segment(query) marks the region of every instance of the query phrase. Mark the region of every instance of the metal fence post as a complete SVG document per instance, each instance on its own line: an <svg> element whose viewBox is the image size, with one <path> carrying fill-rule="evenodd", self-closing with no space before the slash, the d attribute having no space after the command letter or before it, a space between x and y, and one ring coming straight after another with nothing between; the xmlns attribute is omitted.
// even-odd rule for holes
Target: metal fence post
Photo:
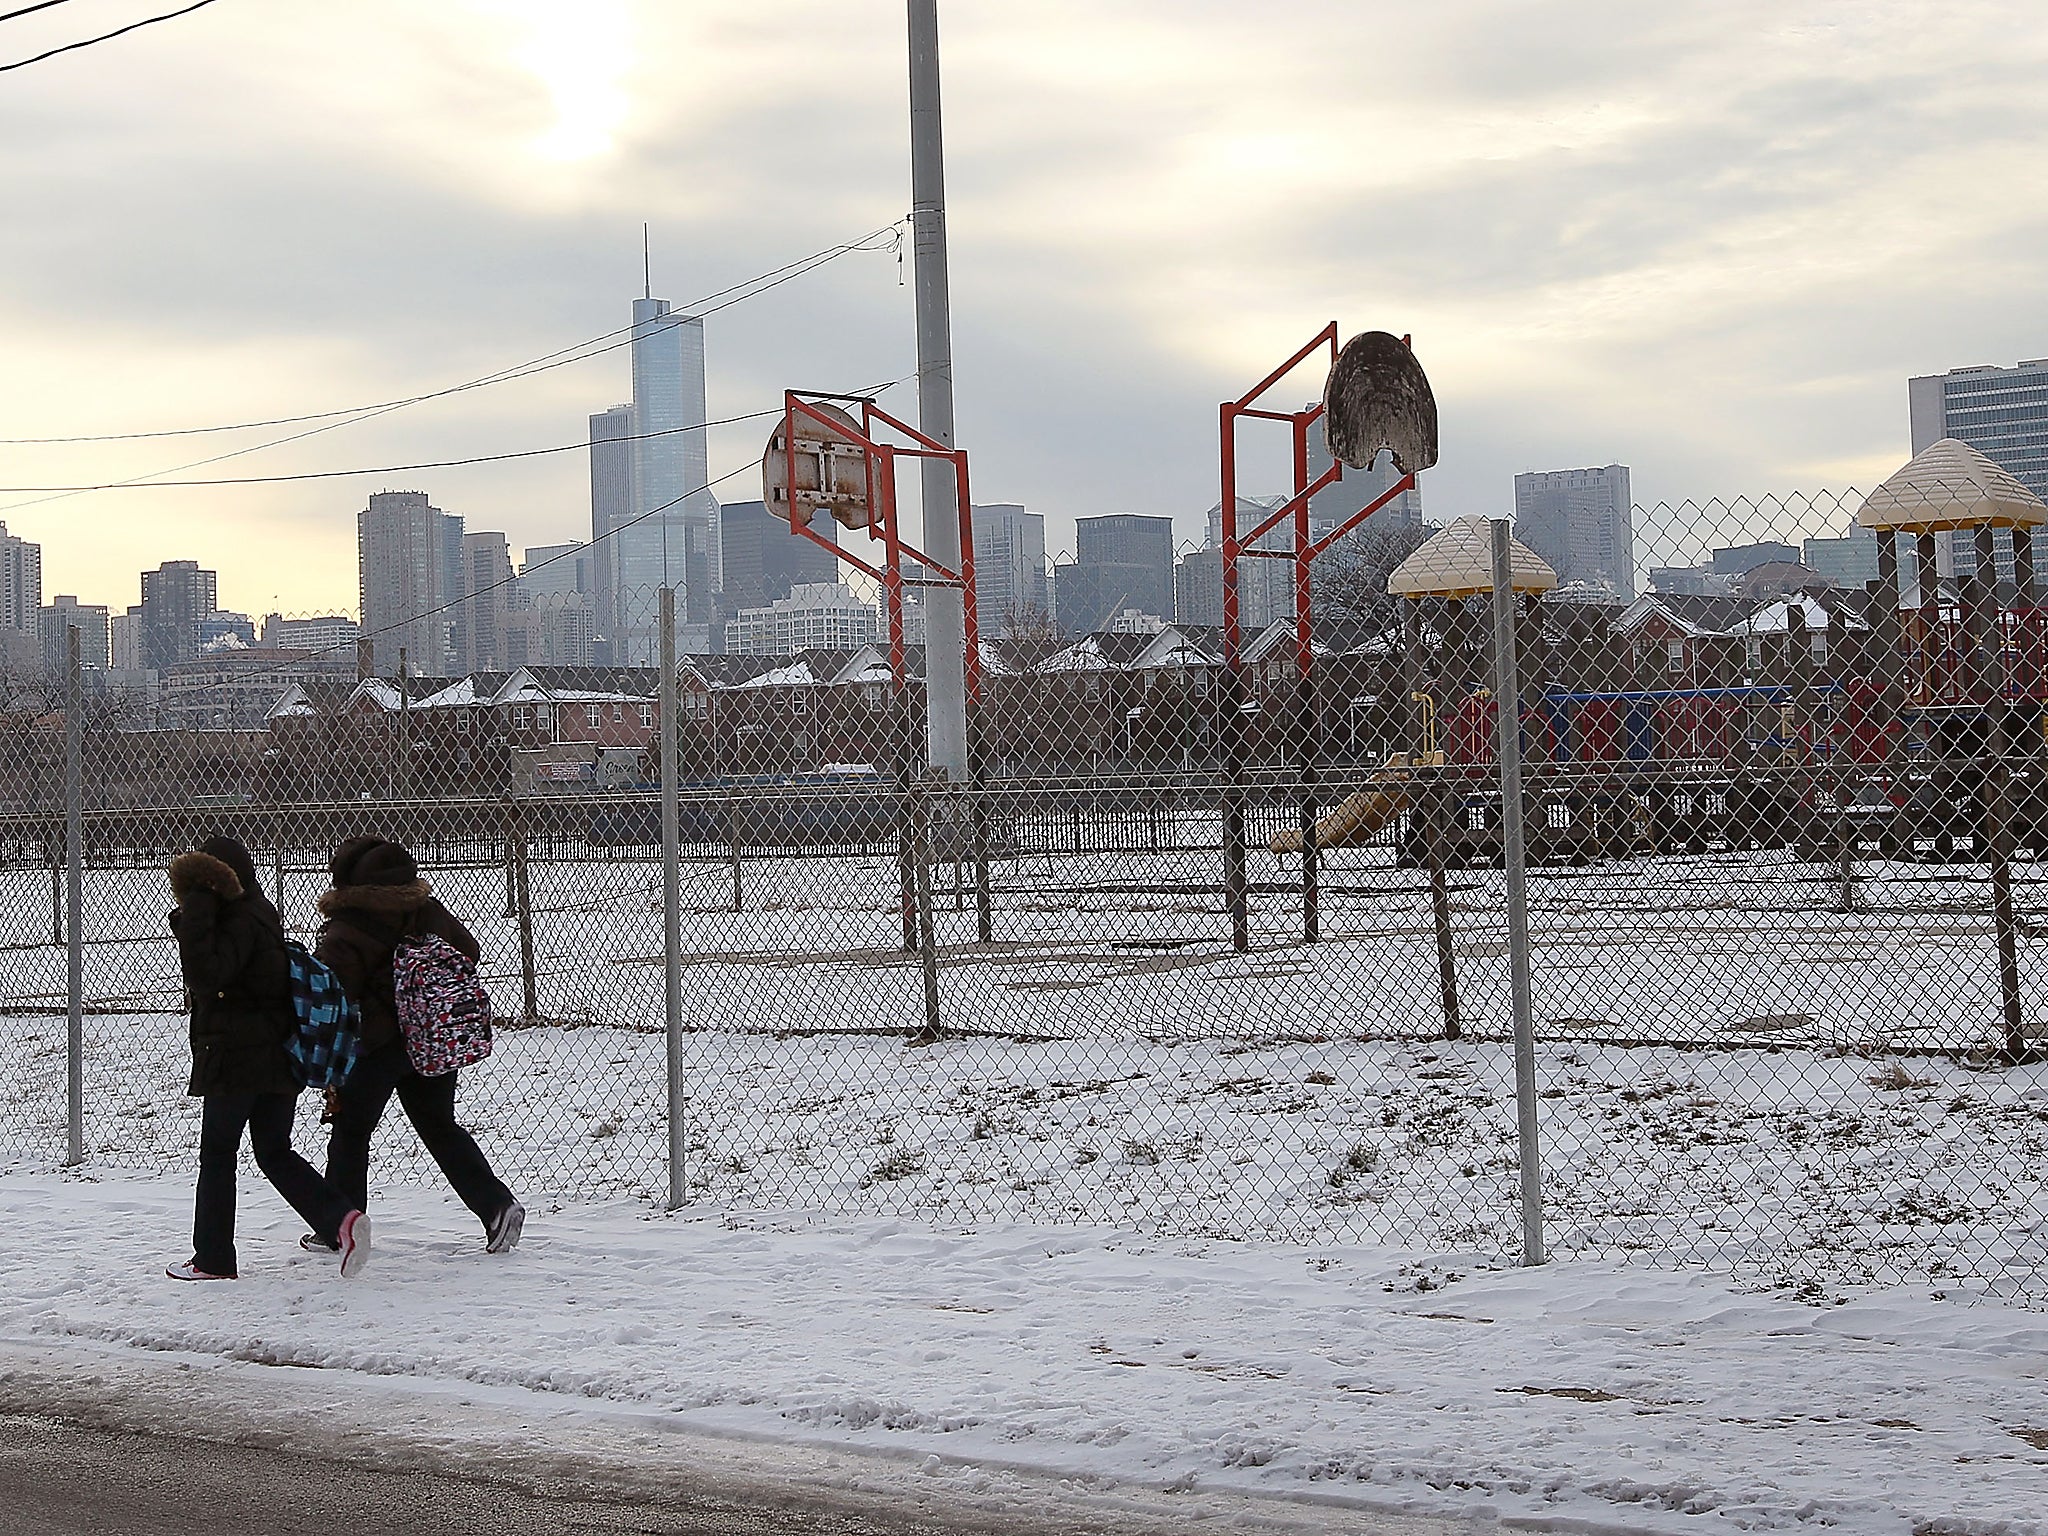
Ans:
<svg viewBox="0 0 2048 1536"><path fill-rule="evenodd" d="M742 849L742 831L739 819L739 808L737 800L729 800L727 808L727 824L729 847L729 865L732 889L732 911L736 913L744 910L744 899Z"/></svg>
<svg viewBox="0 0 2048 1536"><path fill-rule="evenodd" d="M523 1020L530 1025L540 1017L537 992L537 971L530 873L530 859L524 808L515 804L511 814L513 833L514 879L520 947Z"/></svg>
<svg viewBox="0 0 2048 1536"><path fill-rule="evenodd" d="M924 1025L913 1037L913 1043L928 1044L943 1038L940 1004L932 879L933 844L930 789L922 779L913 788L912 814L916 932L923 992Z"/></svg>
<svg viewBox="0 0 2048 1536"><path fill-rule="evenodd" d="M69 627L65 702L65 792L67 869L66 934L68 943L67 1116L66 1166L76 1166L83 1161L83 956L82 933L82 686L79 629Z"/></svg>
<svg viewBox="0 0 2048 1536"><path fill-rule="evenodd" d="M516 803L507 797L503 836L503 871L505 896L504 915L509 919L518 915L517 864L515 822L519 814Z"/></svg>
<svg viewBox="0 0 2048 1536"><path fill-rule="evenodd" d="M2009 744L2001 627L2003 623L1996 592L1996 568L1992 529L1987 525L1974 530L1977 571L1964 582L1963 616L1971 665L1971 683L1984 711L1984 758L1980 793L1981 821L1972 829L1975 859L1989 863L1995 948L2000 979L2002 1051L2008 1061L2022 1058L2026 1043L2017 949L2017 928L2012 896L2012 855Z"/></svg>
<svg viewBox="0 0 2048 1536"><path fill-rule="evenodd" d="M682 1013L680 904L678 698L674 589L665 585L660 591L659 682L661 806L663 856L664 1006L668 1125L668 1210L676 1210L687 1202L687 1136Z"/></svg>
<svg viewBox="0 0 2048 1536"><path fill-rule="evenodd" d="M1522 1262L1529 1266L1544 1262L1533 1026L1533 1004L1527 907L1525 830L1523 823L1520 700L1511 569L1510 525L1503 519L1490 522L1495 636L1495 695L1502 813L1503 860L1506 876L1509 955L1518 1122L1518 1154L1521 1178Z"/></svg>
<svg viewBox="0 0 2048 1536"><path fill-rule="evenodd" d="M65 943L64 908L66 862L62 851L63 835L62 823L53 822L45 835L45 850L50 876L50 917L52 946L59 946Z"/></svg>

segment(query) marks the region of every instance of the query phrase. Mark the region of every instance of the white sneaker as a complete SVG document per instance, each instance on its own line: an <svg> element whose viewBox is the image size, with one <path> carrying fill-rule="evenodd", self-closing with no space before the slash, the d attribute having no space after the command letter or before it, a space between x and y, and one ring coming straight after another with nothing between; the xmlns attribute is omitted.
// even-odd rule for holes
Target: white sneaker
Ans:
<svg viewBox="0 0 2048 1536"><path fill-rule="evenodd" d="M344 1216L339 1229L340 1272L344 1278L354 1278L368 1261L371 1243L371 1223L361 1210L352 1210Z"/></svg>
<svg viewBox="0 0 2048 1536"><path fill-rule="evenodd" d="M487 1227L487 1252L496 1254L510 1251L518 1245L523 1232L524 1209L515 1199L499 1211Z"/></svg>
<svg viewBox="0 0 2048 1536"><path fill-rule="evenodd" d="M219 1274L199 1269L195 1259L181 1264L168 1266L165 1272L168 1277L182 1281L231 1281L239 1278L232 1274Z"/></svg>

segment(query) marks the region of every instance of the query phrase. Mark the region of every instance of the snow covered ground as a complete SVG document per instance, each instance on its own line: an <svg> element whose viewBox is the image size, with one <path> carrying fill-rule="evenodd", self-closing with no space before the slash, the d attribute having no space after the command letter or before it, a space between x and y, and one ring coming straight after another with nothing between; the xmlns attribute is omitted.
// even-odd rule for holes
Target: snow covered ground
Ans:
<svg viewBox="0 0 2048 1536"><path fill-rule="evenodd" d="M972 947L972 902L938 878L946 1018L964 1034L928 1050L903 1044L922 1016L918 966L901 952L891 858L748 857L736 913L725 865L694 865L686 882L688 1177L694 1200L963 1221L1122 1222L1171 1236L1367 1241L1513 1252L1516 1164L1498 875L1457 872L1453 923L1469 1040L1441 1042L1426 886L1377 849L1342 851L1326 878L1323 944L1291 943L1298 914L1276 859L1259 863L1254 951L1231 952L1206 852L1137 850L1069 859L1034 853L999 863L994 946ZM1968 866L1863 865L1856 914L1835 915L1832 870L1755 852L1538 871L1533 877L1545 1176L1551 1244L1564 1253L1698 1261L1823 1298L1894 1280L2048 1301L2048 1070L1982 1070L1919 1050L1982 1039L1997 1007L1982 872ZM496 1059L464 1077L464 1113L518 1188L551 1197L656 1199L668 1187L657 869L625 863L534 866L537 983L546 1026L503 1030ZM160 872L96 871L87 882L86 1158L95 1168L183 1168L196 1135ZM48 876L15 870L0 888L0 1162L49 1168L62 1156L64 1094L63 951L48 944ZM519 938L498 868L429 871L481 934L502 1012L520 1009ZM380 1157L394 1178L431 1174L395 1116ZM282 906L303 930L321 879L288 870ZM2029 997L2039 996L2041 956L2030 938L2022 953ZM2043 899L2031 878L2019 886L2023 913Z"/></svg>
<svg viewBox="0 0 2048 1536"><path fill-rule="evenodd" d="M1374 1507L1510 1520L1530 1529L1655 1532L1819 1530L1957 1536L2048 1533L2048 1321L1992 1300L1931 1298L1924 1287L1865 1291L1834 1307L1741 1291L1700 1273L1656 1273L1576 1259L1534 1270L1498 1269L1486 1253L1172 1239L1098 1225L956 1224L710 1207L667 1219L632 1201L537 1212L517 1254L488 1259L466 1213L438 1193L403 1185L376 1202L375 1261L353 1285L295 1247L296 1222L260 1184L244 1191L241 1283L191 1288L161 1279L162 1261L183 1256L190 1188L182 1176L0 1174L0 1375L20 1343L72 1352L80 1379L104 1372L110 1347L192 1367L175 1390L221 1410L198 1421L222 1434L238 1399L258 1394L299 1367L321 1415L363 1394L388 1442L451 1446L479 1409L495 1416L514 1449L537 1423L589 1422L628 1456L699 1433L874 1455L864 1487L924 1485L1011 1508L1031 1496L1025 1474L1052 1475L1065 1497L1108 1505L1151 1489L1215 1529L1219 1495L1245 1493L1302 1529L1346 1529L1344 1511Z"/></svg>

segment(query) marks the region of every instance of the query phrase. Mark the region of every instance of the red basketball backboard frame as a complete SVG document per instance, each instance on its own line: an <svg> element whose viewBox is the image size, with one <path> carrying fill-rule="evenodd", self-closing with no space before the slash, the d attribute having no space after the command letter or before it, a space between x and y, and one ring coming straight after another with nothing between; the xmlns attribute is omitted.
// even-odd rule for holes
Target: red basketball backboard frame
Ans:
<svg viewBox="0 0 2048 1536"><path fill-rule="evenodd" d="M881 408L872 397L786 389L781 429L790 511L796 500L797 425L800 417L843 435L847 427L817 407L826 404L860 408L858 443L864 457L866 521L861 528L884 546L879 565L817 534L806 522L789 517L790 530L832 552L835 558L876 580L884 591L892 690L903 690L907 647L905 635L904 586L957 588L962 594L964 621L964 678L969 701L980 696L981 675L968 466L966 450L944 446ZM901 458L942 460L953 464L957 486L960 556L956 566L946 564L910 543L902 535L896 487L896 462ZM877 428L886 428L907 441L878 441Z"/></svg>

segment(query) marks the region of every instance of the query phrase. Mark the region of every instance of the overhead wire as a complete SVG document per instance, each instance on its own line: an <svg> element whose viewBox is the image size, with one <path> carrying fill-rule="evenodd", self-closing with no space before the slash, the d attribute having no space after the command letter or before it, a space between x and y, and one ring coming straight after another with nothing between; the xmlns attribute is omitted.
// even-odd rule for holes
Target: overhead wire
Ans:
<svg viewBox="0 0 2048 1536"><path fill-rule="evenodd" d="M615 443L628 443L739 423L778 414L774 409L609 438L585 439L570 443L447 460L239 477L126 481L64 486L0 487L0 493L35 492L78 493L103 490L192 488L283 483L461 467L555 455Z"/></svg>
<svg viewBox="0 0 2048 1536"><path fill-rule="evenodd" d="M32 499L5 504L2 514L93 491L137 486L190 469L201 468L377 418L412 405L494 383L508 382L615 351L633 343L634 337L627 333L623 339L591 350L591 342L545 355L534 363L517 365L459 386L383 403L303 431L113 482L30 494ZM882 248L869 242L896 230L900 220L851 242L844 242L708 295L682 312L670 311L676 321L719 313L805 275L848 253ZM636 329L638 323L596 338L600 342ZM301 420L320 420L326 413Z"/></svg>
<svg viewBox="0 0 2048 1536"><path fill-rule="evenodd" d="M481 588L375 630L361 629L352 645L398 631L426 619L433 618L526 578L533 572L584 553L615 536L675 508L692 498L759 466L752 459L669 500L608 529L588 541L572 545L514 575L498 579ZM875 397L916 377L915 371L851 393L857 397ZM345 651L351 647L335 644L312 650L292 665ZM740 421L781 414L779 409L756 411L727 420Z"/></svg>
<svg viewBox="0 0 2048 1536"><path fill-rule="evenodd" d="M57 6L68 2L68 0L39 0L39 2L11 11L0 14L0 22L4 22Z"/></svg>
<svg viewBox="0 0 2048 1536"><path fill-rule="evenodd" d="M291 416L183 428L47 437L0 438L0 446L60 445L202 435L298 424L372 412L439 399L583 360L569 355L631 333L639 321L452 386L387 400ZM872 242L897 231L904 221L900 219L852 240L839 242L700 297L672 313L678 319L701 317L733 306L714 302L746 291L747 298L844 255L884 248ZM614 346L586 354L595 357L618 348Z"/></svg>
<svg viewBox="0 0 2048 1536"><path fill-rule="evenodd" d="M71 52L87 48L110 41L142 28L181 17L212 4L216 0L195 0L181 9L141 19L101 35L54 47L34 56L0 65L0 73L20 69ZM21 15L42 7L33 6L12 15Z"/></svg>

